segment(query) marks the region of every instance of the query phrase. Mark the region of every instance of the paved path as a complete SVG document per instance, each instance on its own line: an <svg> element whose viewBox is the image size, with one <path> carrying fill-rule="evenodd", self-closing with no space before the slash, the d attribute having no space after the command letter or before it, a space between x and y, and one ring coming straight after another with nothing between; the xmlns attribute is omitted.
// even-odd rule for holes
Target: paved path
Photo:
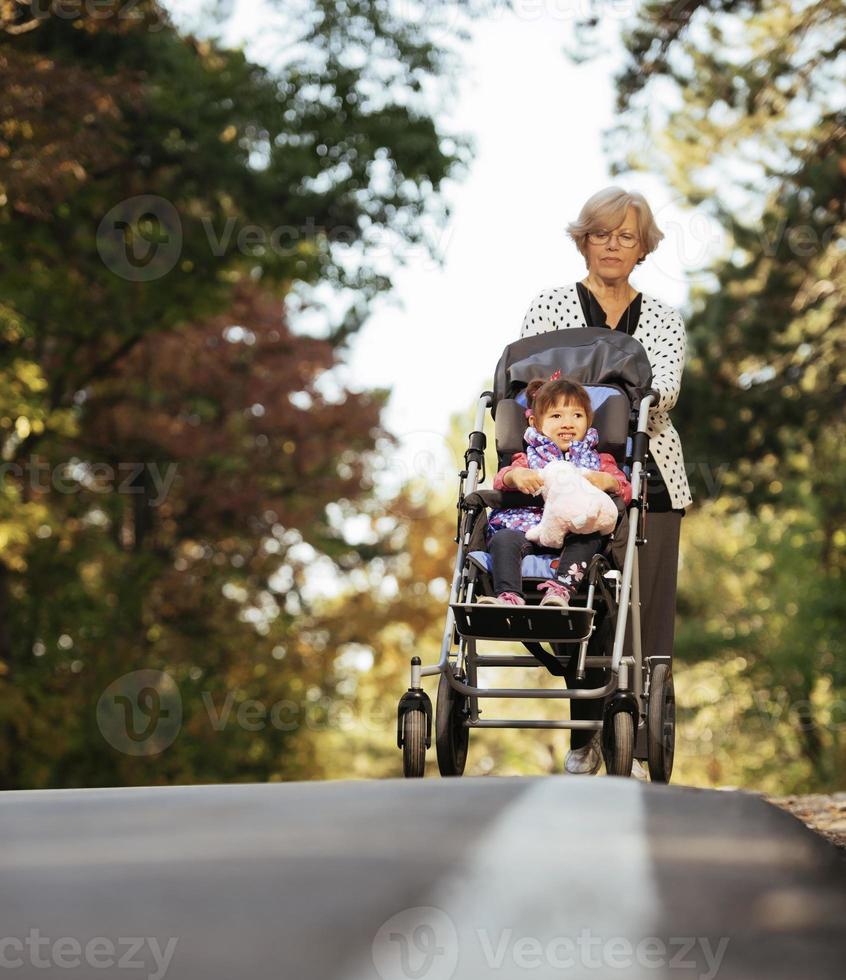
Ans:
<svg viewBox="0 0 846 980"><path fill-rule="evenodd" d="M846 958L846 858L786 813L749 794L656 786L619 778L482 778L17 792L0 795L0 966L10 978L160 980L416 980L617 977L823 980L843 977Z"/></svg>

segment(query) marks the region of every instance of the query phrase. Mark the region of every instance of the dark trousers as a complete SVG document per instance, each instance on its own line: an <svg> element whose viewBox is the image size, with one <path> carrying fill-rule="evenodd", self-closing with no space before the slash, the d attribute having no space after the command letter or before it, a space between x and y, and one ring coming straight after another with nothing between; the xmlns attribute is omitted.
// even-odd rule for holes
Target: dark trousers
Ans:
<svg viewBox="0 0 846 980"><path fill-rule="evenodd" d="M654 656L672 657L674 645L677 579L679 555L680 529L683 513L680 509L665 512L647 513L645 534L646 542L638 549L639 577L641 609L641 645L643 659ZM624 655L633 654L631 642L631 615L628 616Z"/></svg>
<svg viewBox="0 0 846 980"><path fill-rule="evenodd" d="M601 552L607 535L596 533L585 535L566 534L562 550L541 547L527 540L523 532L507 528L495 532L488 547L491 556L494 593L511 592L523 596L521 565L523 557L530 554L559 554L559 565L557 578L566 584L576 586L580 585L586 568L594 554Z"/></svg>

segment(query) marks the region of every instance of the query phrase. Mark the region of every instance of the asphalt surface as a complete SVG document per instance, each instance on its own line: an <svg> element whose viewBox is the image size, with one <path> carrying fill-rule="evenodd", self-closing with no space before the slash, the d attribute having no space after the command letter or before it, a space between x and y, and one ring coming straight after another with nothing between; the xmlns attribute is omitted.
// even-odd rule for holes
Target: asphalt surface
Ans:
<svg viewBox="0 0 846 980"><path fill-rule="evenodd" d="M484 778L16 792L0 795L0 969L13 978L136 978L140 980L273 980L448 980L452 978L665 978L842 978L846 972L846 861L840 852L789 815L751 794L648 785L625 779L560 776L534 779Z"/></svg>

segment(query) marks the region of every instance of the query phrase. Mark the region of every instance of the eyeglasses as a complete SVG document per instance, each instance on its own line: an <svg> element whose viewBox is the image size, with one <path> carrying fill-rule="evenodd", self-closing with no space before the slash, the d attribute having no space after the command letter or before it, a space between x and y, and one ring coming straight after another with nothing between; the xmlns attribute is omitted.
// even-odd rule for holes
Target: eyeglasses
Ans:
<svg viewBox="0 0 846 980"><path fill-rule="evenodd" d="M592 232L587 235L592 244L601 245L607 244L612 237L616 237L618 244L624 248L633 248L638 244L639 238L629 232L613 233L604 231Z"/></svg>

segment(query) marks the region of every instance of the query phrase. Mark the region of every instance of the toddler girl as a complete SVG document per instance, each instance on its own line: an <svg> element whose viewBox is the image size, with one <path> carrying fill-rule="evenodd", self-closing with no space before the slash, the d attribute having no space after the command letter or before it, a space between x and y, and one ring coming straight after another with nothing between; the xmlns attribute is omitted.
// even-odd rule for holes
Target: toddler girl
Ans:
<svg viewBox="0 0 846 980"><path fill-rule="evenodd" d="M499 471L492 486L496 490L517 490L539 497L543 483L541 471L550 461L565 459L590 471L583 476L597 487L612 495L620 495L627 505L631 499L632 487L609 453L595 453L599 433L591 426L593 411L588 393L580 384L561 378L558 371L548 381L534 380L526 388L529 426L523 436L529 452L514 454L510 465ZM489 518L487 543L492 562L492 575L496 597L486 596L479 599L479 603L525 605L521 571L522 558L530 553L548 554L552 551L526 540L525 531L540 522L544 506L540 501L537 507L494 509ZM541 583L538 590L547 591L540 604L566 606L583 578L590 558L602 548L603 535L594 533L585 535L567 534L560 554L557 577Z"/></svg>

